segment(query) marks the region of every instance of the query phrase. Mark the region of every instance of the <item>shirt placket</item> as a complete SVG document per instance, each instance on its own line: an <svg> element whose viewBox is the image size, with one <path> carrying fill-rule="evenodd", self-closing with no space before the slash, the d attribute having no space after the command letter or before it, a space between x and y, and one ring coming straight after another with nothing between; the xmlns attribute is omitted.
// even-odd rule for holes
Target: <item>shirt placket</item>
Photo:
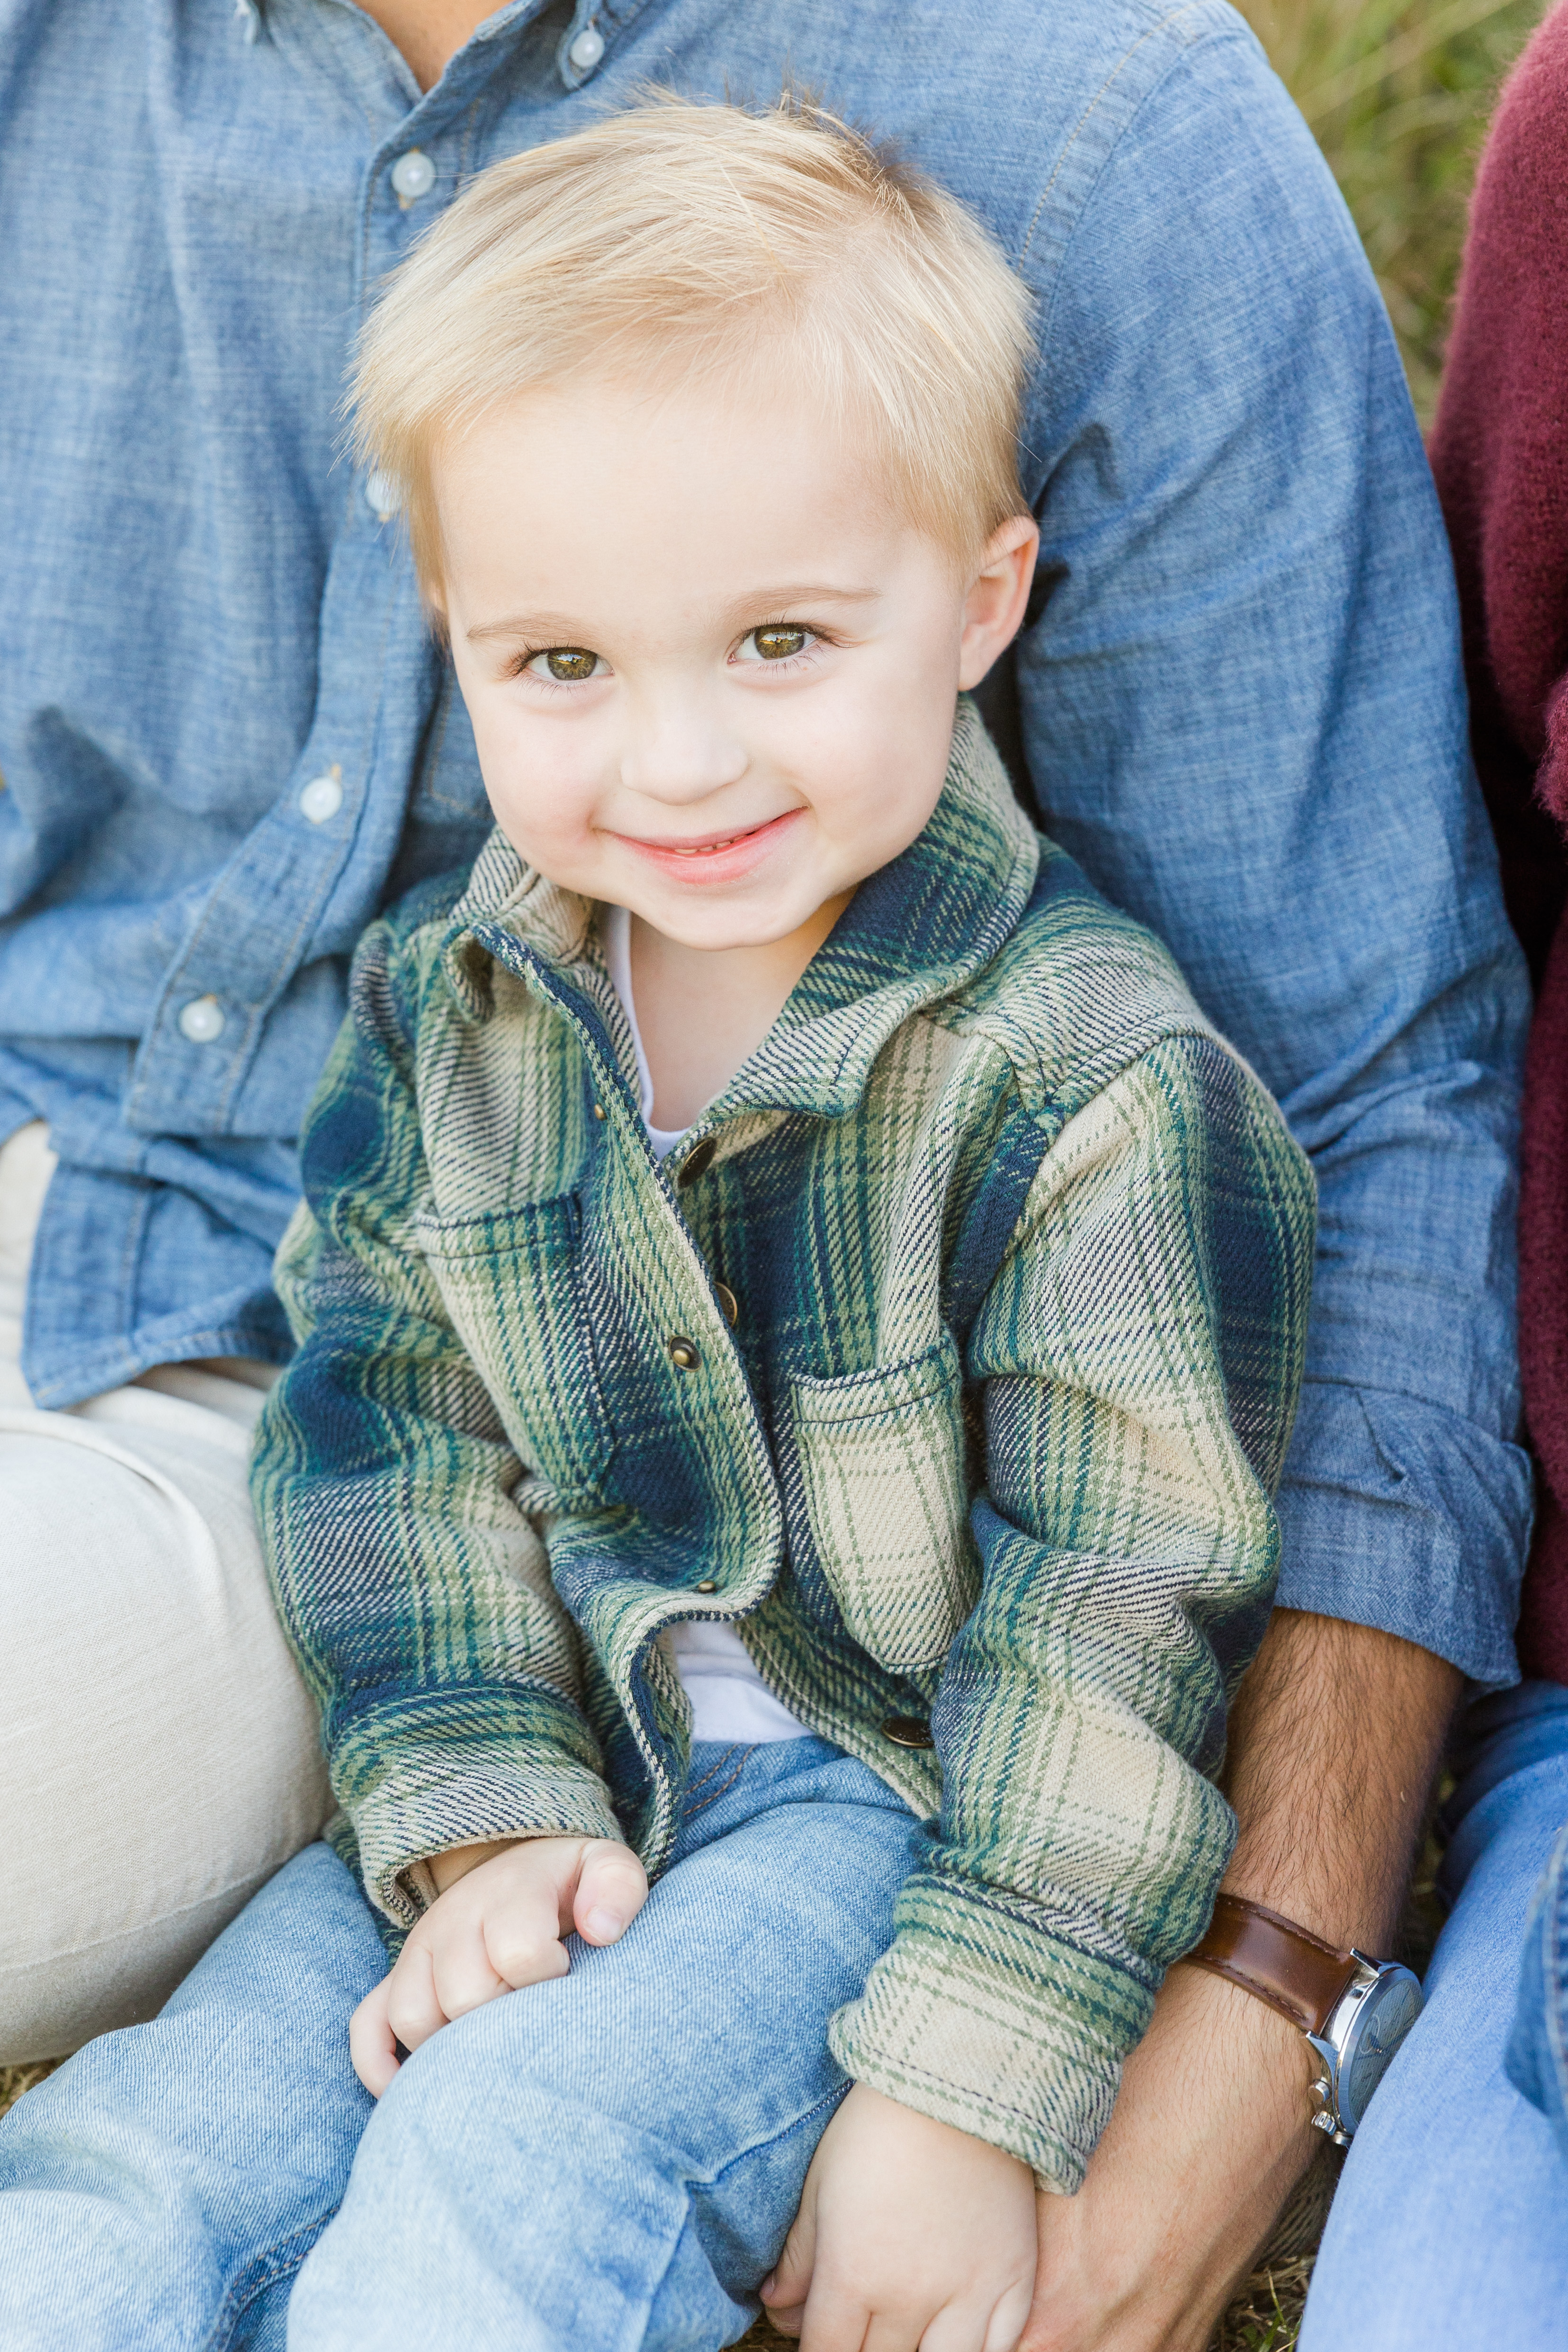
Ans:
<svg viewBox="0 0 1568 2352"><path fill-rule="evenodd" d="M346 946L374 906L361 904L370 878L391 868L441 676L400 523L396 483L378 468L345 470L337 530L319 610L317 705L309 731L273 806L239 845L206 895L183 948L171 963L133 1063L123 1114L138 1133L220 1134L231 1130L236 1101L264 1039L269 1014L304 963ZM382 129L361 178L357 310L361 322L382 282L436 210L452 200L473 164L474 125L506 47L538 12L543 0L518 0L461 53L444 79L423 97L376 26L337 18L291 18L282 31L314 43L318 63L351 78L353 100ZM601 35L597 52L559 60L564 88L578 87L604 51ZM591 29L593 11L580 5L583 29ZM269 11L253 19L265 38Z"/></svg>

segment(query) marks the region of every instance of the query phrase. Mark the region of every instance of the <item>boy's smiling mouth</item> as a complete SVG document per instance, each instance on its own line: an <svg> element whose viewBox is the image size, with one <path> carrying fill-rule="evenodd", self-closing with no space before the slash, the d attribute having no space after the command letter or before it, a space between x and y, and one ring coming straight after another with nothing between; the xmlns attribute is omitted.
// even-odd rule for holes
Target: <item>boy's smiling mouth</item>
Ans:
<svg viewBox="0 0 1568 2352"><path fill-rule="evenodd" d="M615 836L626 846L667 872L679 873L684 880L716 881L734 878L761 859L794 821L806 812L795 807L749 827L685 838L648 839L624 835Z"/></svg>

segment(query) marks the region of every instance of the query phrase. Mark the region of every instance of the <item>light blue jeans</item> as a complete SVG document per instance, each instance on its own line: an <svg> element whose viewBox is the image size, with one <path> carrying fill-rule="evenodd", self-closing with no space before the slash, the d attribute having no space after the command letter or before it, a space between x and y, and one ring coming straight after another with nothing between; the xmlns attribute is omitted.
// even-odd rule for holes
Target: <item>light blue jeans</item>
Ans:
<svg viewBox="0 0 1568 2352"><path fill-rule="evenodd" d="M1568 2341L1568 2159L1547 2116L1522 2095L1504 2065L1511 2051L1515 2073L1568 2023L1568 1986L1541 1958L1551 1906L1531 1911L1532 1898L1568 1815L1568 1688L1530 1683L1472 1708L1447 1823L1450 1835L1441 1884L1452 1908L1426 1979L1427 2009L1377 2093L1347 2160L1313 2278L1299 2352L1527 2352Z"/></svg>
<svg viewBox="0 0 1568 2352"><path fill-rule="evenodd" d="M893 1904L927 1832L869 1769L815 1738L749 1748L697 1747L675 1860L620 1944L601 1952L574 1942L569 1976L501 1998L443 2030L408 2062L377 2106L350 2067L347 2019L388 1963L353 1877L325 1845L310 1846L278 1874L222 1936L154 2022L93 2042L0 2123L0 2341L8 2352L710 2352L744 2334L794 2214L810 2156L848 2084L826 2048L825 2026L890 1940Z"/></svg>

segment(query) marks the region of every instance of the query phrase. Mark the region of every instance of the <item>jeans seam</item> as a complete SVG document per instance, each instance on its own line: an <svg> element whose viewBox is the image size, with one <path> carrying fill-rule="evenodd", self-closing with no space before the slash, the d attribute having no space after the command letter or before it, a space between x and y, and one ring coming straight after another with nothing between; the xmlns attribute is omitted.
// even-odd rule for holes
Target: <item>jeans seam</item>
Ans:
<svg viewBox="0 0 1568 2352"><path fill-rule="evenodd" d="M682 1821L683 1828L722 1798L736 1784L744 1771L751 1748L744 1746L739 1752L739 1759L729 1778L695 1805L683 1805ZM710 1773L706 1779L711 1780L714 1775ZM722 1768L722 1764L715 1768L716 1771Z"/></svg>
<svg viewBox="0 0 1568 2352"><path fill-rule="evenodd" d="M693 2227L695 2197L698 2190L710 2192L737 2166L753 2158L760 2148L770 2147L795 2132L823 2107L836 2108L852 2084L848 2080L814 2102L779 2130L739 2149L711 2176L688 2177L685 2183L686 2214L670 2246L664 2267L649 2290L646 2308L651 2315L688 2228ZM755 2286L744 2292L761 2307ZM720 2286L720 2292L728 2295L729 2290Z"/></svg>
<svg viewBox="0 0 1568 2352"><path fill-rule="evenodd" d="M727 1743L721 1749L716 1759L701 1779L687 1783L685 1793L688 1797L707 1785L726 1766L729 1759L737 1751L737 1743Z"/></svg>
<svg viewBox="0 0 1568 2352"><path fill-rule="evenodd" d="M1568 2049L1565 2045L1562 2013L1563 1978L1560 1929L1564 1903L1565 1865L1568 1862L1568 1832L1564 1832L1548 1865L1543 1922L1543 2020L1548 2053L1556 2075L1559 2100L1568 2105Z"/></svg>
<svg viewBox="0 0 1568 2352"><path fill-rule="evenodd" d="M220 2352L232 2339L234 2329L247 2309L290 2271L297 2271L338 2210L336 2205L329 2211L289 2233L246 2266L246 2271L226 2291L200 2352ZM295 2252L287 2252L301 2238L308 2241Z"/></svg>

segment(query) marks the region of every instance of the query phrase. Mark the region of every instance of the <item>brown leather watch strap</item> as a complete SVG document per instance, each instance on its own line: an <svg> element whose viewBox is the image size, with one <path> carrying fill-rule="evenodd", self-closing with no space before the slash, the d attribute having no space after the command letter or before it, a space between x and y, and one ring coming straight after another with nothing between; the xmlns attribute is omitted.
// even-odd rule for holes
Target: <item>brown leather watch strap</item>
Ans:
<svg viewBox="0 0 1568 2352"><path fill-rule="evenodd" d="M1217 1897L1210 1927L1200 1943L1186 1956L1187 1960L1221 1976L1266 2002L1307 2033L1321 2033L1361 1965L1353 1951L1335 1948L1261 1905L1221 1892Z"/></svg>

